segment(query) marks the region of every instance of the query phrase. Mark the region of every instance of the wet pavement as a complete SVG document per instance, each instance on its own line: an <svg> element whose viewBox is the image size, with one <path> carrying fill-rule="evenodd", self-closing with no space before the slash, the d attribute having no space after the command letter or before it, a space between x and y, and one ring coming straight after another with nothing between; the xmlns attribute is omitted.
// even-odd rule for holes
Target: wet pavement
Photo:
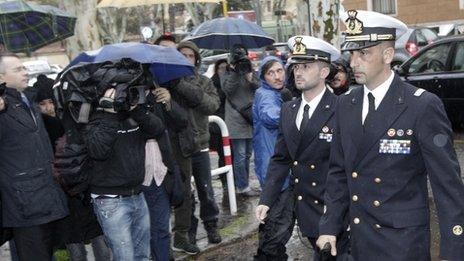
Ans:
<svg viewBox="0 0 464 261"><path fill-rule="evenodd" d="M213 178L213 184L216 201L220 208L219 227L219 232L223 238L223 242L216 245L212 244L208 244L205 230L200 222L198 229L197 239L197 243L202 252L195 256L190 256L174 251L176 260L253 260L253 256L256 252L258 239L257 234L258 223L254 217L254 210L258 202L258 197L243 199L237 198L238 214L231 217L227 202L227 195L223 195L223 191L221 183L218 178ZM287 245L287 253L289 256L289 260L310 260L312 255L312 250L307 239L301 238L296 226L294 232ZM438 260L439 235L436 210L432 200L431 204L432 260ZM464 173L464 132L455 135L455 147L461 167L461 172ZM0 248L0 260L9 260L9 248L7 243ZM250 177L250 185L255 188L259 188L259 184L254 174L254 167L252 162ZM212 168L216 168L217 156L215 153L211 153ZM94 260L91 253L91 248L88 244L86 248L89 253L89 261ZM197 211L196 215L198 216L199 207L197 203ZM225 199L224 205L223 198Z"/></svg>

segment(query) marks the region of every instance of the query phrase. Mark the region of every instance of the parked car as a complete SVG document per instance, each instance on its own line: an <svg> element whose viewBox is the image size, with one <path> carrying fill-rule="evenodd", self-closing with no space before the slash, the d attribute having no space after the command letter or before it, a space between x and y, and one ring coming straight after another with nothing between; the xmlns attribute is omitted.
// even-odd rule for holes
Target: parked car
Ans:
<svg viewBox="0 0 464 261"><path fill-rule="evenodd" d="M411 57L417 53L421 49L439 39L438 35L432 30L428 28L409 28L406 33L396 40L395 45L395 54L393 60L391 64L392 68L396 68ZM342 59L349 61L350 57L350 53L346 51L342 53ZM343 48L346 43L341 46L343 50Z"/></svg>
<svg viewBox="0 0 464 261"><path fill-rule="evenodd" d="M46 61L44 60L34 60L32 61L27 61L23 62L23 64L26 68L28 75L29 78L28 85L31 86L36 82L36 77L41 74L43 74L52 79L55 80L57 76L62 70L62 69L59 65L55 64L50 64Z"/></svg>
<svg viewBox="0 0 464 261"><path fill-rule="evenodd" d="M202 61L199 69L199 73L204 75L210 78L213 76L214 72L214 65L216 62L217 61L221 59L228 59L230 53L226 52L225 53L217 54L209 56L203 57L202 56Z"/></svg>
<svg viewBox="0 0 464 261"><path fill-rule="evenodd" d="M428 28L409 28L407 32L395 41L395 55L393 59L392 66L394 67L400 65L414 55L423 48L429 44L433 43L435 41L439 38L437 34L432 30Z"/></svg>
<svg viewBox="0 0 464 261"><path fill-rule="evenodd" d="M458 35L441 39L425 47L398 68L398 73L403 80L416 86L427 90L435 94L442 99L448 116L454 127L459 128L464 127L464 35Z"/></svg>
<svg viewBox="0 0 464 261"><path fill-rule="evenodd" d="M267 52L266 47L263 52L263 56L272 55L279 57L285 64L291 52L291 50L289 47L287 42L280 42L278 43L274 43L272 46L276 49L272 51L268 51ZM263 58L265 57L261 57L261 59Z"/></svg>

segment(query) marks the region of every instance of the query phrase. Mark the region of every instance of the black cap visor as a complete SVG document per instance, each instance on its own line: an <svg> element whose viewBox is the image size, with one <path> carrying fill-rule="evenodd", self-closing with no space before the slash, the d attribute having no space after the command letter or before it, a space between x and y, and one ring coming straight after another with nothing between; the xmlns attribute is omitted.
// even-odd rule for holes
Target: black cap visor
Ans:
<svg viewBox="0 0 464 261"><path fill-rule="evenodd" d="M352 51L364 49L375 46L381 43L381 41L377 41L373 42L369 41L352 41L350 42L345 42L341 50L342 52L345 51Z"/></svg>

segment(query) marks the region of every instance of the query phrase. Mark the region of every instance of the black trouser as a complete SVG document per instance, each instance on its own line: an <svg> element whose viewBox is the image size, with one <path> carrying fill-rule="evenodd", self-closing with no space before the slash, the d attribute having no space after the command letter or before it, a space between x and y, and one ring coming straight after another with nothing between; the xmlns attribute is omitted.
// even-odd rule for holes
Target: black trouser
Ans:
<svg viewBox="0 0 464 261"><path fill-rule="evenodd" d="M185 157L182 155L178 140L174 140L170 143L172 143L173 154L178 165L182 173L184 178L183 182L184 190L184 199L182 205L174 209L174 226L172 230L175 237L184 237L187 241L188 233L189 229L190 231L191 221L190 217L191 215L191 185L192 165L190 157Z"/></svg>
<svg viewBox="0 0 464 261"><path fill-rule="evenodd" d="M259 225L259 240L258 253L255 257L255 260L263 260L261 261L270 260L287 260L286 248L285 246L292 234L295 223L295 201L292 188L290 187L282 191L275 203L271 206L267 216L264 222L266 223Z"/></svg>
<svg viewBox="0 0 464 261"><path fill-rule="evenodd" d="M192 173L194 178L199 199L200 203L200 217L204 224L207 231L209 227L216 227L218 219L219 211L218 207L215 201L214 192L212 185L210 160L208 151L194 153L192 157ZM195 206L195 202L196 201L192 200L192 217L191 230L196 231L196 226L199 220L194 216Z"/></svg>
<svg viewBox="0 0 464 261"><path fill-rule="evenodd" d="M55 233L55 225L52 221L51 223L27 227L17 227L13 228L13 236L18 256L20 261L28 261L32 260L37 261L48 261L52 260L54 239Z"/></svg>

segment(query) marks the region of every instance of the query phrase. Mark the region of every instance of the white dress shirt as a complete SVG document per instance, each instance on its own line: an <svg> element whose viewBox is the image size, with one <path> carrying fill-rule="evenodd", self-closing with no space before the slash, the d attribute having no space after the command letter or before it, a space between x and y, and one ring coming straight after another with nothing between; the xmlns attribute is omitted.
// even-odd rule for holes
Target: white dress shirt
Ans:
<svg viewBox="0 0 464 261"><path fill-rule="evenodd" d="M369 108L369 106L368 93L372 93L375 99L375 109L377 110L378 107L389 89L390 86L394 78L394 74L392 70L391 73L388 79L373 90L371 92L364 84L364 95L363 99L362 118L362 123L364 124L365 119L367 115Z"/></svg>
<svg viewBox="0 0 464 261"><path fill-rule="evenodd" d="M299 130L300 130L300 126L303 119L304 107L305 105L309 105L309 112L308 110L309 117L310 119L322 98L326 90L326 88L324 88L320 93L309 102L306 101L304 96L302 92L302 100L300 105L299 110L297 114L296 120L295 122L298 129Z"/></svg>

